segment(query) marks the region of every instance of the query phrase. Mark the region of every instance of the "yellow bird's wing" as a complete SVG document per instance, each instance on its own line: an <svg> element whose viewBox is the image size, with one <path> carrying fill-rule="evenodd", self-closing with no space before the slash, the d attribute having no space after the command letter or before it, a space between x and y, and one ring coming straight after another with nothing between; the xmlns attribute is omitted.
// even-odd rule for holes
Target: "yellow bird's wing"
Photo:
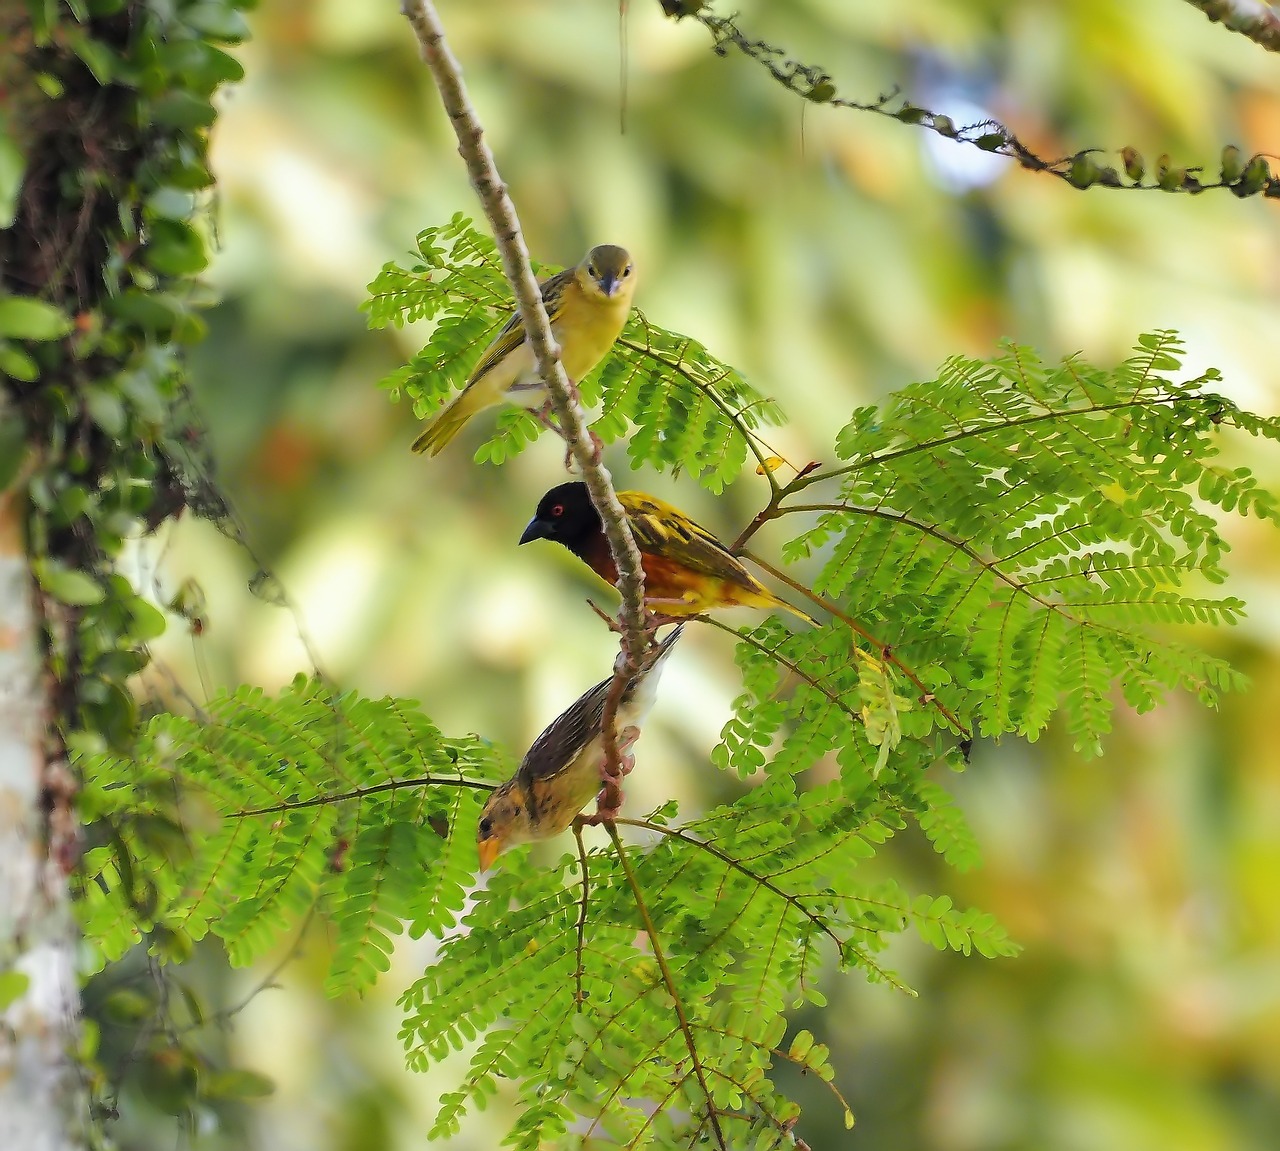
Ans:
<svg viewBox="0 0 1280 1151"><path fill-rule="evenodd" d="M472 416L485 409L513 399L512 389L519 387L523 375L532 370L533 359L526 345L525 329L517 310L486 348L469 376L464 388L435 414L412 444L412 451L437 455L453 439ZM563 313L567 285L574 283L575 270L571 268L553 276L542 284L541 293L551 321L554 325Z"/></svg>
<svg viewBox="0 0 1280 1151"><path fill-rule="evenodd" d="M467 386L474 384L526 341L526 333L518 309L485 349L468 378ZM574 279L576 269L571 267L549 278L541 287L541 294L550 322L554 325L562 312L565 289Z"/></svg>

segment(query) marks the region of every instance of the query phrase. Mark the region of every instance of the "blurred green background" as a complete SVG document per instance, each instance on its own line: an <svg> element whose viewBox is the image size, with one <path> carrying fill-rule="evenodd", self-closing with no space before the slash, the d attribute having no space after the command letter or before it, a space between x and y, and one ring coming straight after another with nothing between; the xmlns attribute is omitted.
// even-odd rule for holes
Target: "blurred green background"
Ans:
<svg viewBox="0 0 1280 1151"><path fill-rule="evenodd" d="M606 0L441 0L441 13L538 259L566 265L597 241L628 245L640 266L639 304L655 322L694 335L782 403L793 422L770 437L789 459L821 458L851 408L935 371L949 353L989 354L1000 336L1112 363L1147 329L1173 326L1186 337L1191 371L1219 366L1231 397L1272 415L1280 408L1280 206L1263 199L1076 190L880 117L802 104L736 52L718 59L697 23L664 21L654 0L629 5L626 129L620 132L619 8ZM814 1084L787 1084L808 1105L798 1131L814 1147L899 1151L1264 1151L1280 1141L1280 591L1280 540L1253 521L1230 524L1235 586L1251 615L1234 633L1194 635L1250 673L1255 688L1210 715L1182 696L1144 718L1120 710L1105 759L1081 762L1058 732L1035 744L978 742L969 772L950 779L985 848L985 867L958 877L912 838L892 850L912 882L994 911L1027 949L1015 962L941 955L909 936L890 955L920 998L831 976L827 1016L800 1020L832 1045L838 1083L859 1117L851 1134ZM222 478L254 549L287 586L324 670L353 689L416 697L447 732L479 731L519 754L541 727L607 667L613 642L581 601L591 588L556 550L513 546L540 492L561 478L561 448L545 439L503 470L470 464L481 426L433 462L409 454L415 416L375 387L422 342L413 332L367 332L358 304L383 261L405 255L419 229L478 209L426 72L395 3L268 0L250 16L255 38L238 51L249 76L226 95L214 142L219 224L212 280L222 297L192 367ZM842 94L865 100L891 88L962 123L995 115L1044 156L1127 144L1214 172L1223 143L1274 153L1280 136L1280 60L1174 0L988 3L953 0L741 0L742 27L831 72ZM210 1145L317 1151L423 1148L436 1097L463 1064L421 1077L402 1071L395 998L431 955L429 941L405 944L376 990L359 1003L324 999L321 929L309 949L239 1016L228 1039L235 1061L275 1077L278 1093ZM292 616L248 593L254 562L209 526L186 521L138 554L170 591L192 577L208 601L205 635L171 634L162 657L195 695L244 680L275 687L309 665ZM682 644L641 747L628 802L637 812L672 794L697 807L734 791L706 760L737 687L729 638L706 628ZM663 492L728 537L763 503L764 481L751 474L718 501L686 481L629 473L621 450L608 458L620 483ZM448 1146L491 1149L510 1120L503 1097ZM172 1129L128 1110L114 1129L124 1146L172 1146ZM222 975L206 956L217 995L234 1004L263 974ZM1280 488L1276 455L1241 441L1237 455Z"/></svg>

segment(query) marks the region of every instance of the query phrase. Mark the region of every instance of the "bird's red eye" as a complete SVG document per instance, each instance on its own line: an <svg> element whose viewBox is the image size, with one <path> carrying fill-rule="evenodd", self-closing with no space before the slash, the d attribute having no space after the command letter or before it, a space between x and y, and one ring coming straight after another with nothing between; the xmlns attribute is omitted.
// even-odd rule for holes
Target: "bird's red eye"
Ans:
<svg viewBox="0 0 1280 1151"><path fill-rule="evenodd" d="M551 509L551 515L554 517L561 517L564 513L564 504L556 504Z"/></svg>

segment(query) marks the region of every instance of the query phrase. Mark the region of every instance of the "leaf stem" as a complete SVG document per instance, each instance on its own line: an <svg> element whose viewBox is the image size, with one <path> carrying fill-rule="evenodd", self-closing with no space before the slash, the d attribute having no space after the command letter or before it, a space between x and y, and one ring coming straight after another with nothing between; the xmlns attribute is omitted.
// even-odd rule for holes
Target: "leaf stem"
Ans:
<svg viewBox="0 0 1280 1151"><path fill-rule="evenodd" d="M328 805L407 787L420 787L430 785L449 786L491 791L498 785L493 783L467 780L457 777L424 776L405 780L398 780L361 788L356 788L346 792L322 795L305 800L289 801L274 805L229 813L227 818L242 819L257 816Z"/></svg>
<svg viewBox="0 0 1280 1151"><path fill-rule="evenodd" d="M660 942L658 934L632 867L626 853L617 830L617 820L611 820L605 824L636 905L668 993L671 997L675 1013L689 1053L694 1071L707 1104L707 1117L720 1151L729 1151L719 1123L714 1102L680 993Z"/></svg>

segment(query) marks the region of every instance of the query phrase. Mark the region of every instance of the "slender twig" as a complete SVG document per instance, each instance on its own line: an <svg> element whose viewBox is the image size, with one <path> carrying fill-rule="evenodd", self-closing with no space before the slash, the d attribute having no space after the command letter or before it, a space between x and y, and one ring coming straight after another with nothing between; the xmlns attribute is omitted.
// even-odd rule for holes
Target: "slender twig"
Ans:
<svg viewBox="0 0 1280 1151"><path fill-rule="evenodd" d="M843 711L856 723L863 723L862 717L830 689L818 679L805 672L797 663L782 655L777 650L772 649L749 633L744 633L710 616L694 617L754 647L775 662L781 665L822 694L831 702Z"/></svg>
<svg viewBox="0 0 1280 1151"><path fill-rule="evenodd" d="M274 805L229 813L228 818L239 819L333 804L402 788L434 785L467 788L492 792L497 785L489 782L473 781L455 777L424 776L411 779L393 781L362 788L356 788L346 792L320 795L307 800L289 801Z"/></svg>
<svg viewBox="0 0 1280 1151"><path fill-rule="evenodd" d="M255 986L235 1005L221 1010L204 1020L171 1029L175 1034L200 1030L212 1024L224 1026L233 1018L250 1006L259 995L270 989L278 989L281 985L276 982L277 978L285 968L302 955L305 945L305 936L317 913L319 903L313 901L300 925L293 944L285 954Z"/></svg>
<svg viewBox="0 0 1280 1151"><path fill-rule="evenodd" d="M867 951L849 940L843 940L827 921L800 902L804 895L789 895L767 878L757 873L736 858L723 851L707 840L695 837L682 830L648 820L620 817L613 823L643 829L674 839L711 855L732 870L738 872L752 882L770 891L809 920L811 924L834 942L842 962L850 954L854 955L864 966L873 971L889 985L902 990L909 990L897 977L876 963ZM829 893L813 893L812 898L830 898Z"/></svg>
<svg viewBox="0 0 1280 1151"><path fill-rule="evenodd" d="M783 47L750 36L738 25L738 15L720 16L699 0L658 0L666 15L674 19L693 17L711 34L716 55L725 56L731 46L764 68L774 80L807 103L880 115L933 133L951 141L1014 160L1025 170L1047 174L1081 191L1095 187L1117 190L1197 194L1216 188L1230 188L1238 198L1262 193L1271 198L1280 197L1280 178L1271 174L1267 155L1258 153L1247 160L1232 147L1233 161L1224 156L1218 180L1210 180L1200 167L1173 167L1162 157L1149 175L1140 155L1132 147L1119 150L1120 169L1100 159L1106 150L1088 147L1057 159L1039 155L1002 122L987 118L965 125L907 100L897 85L868 101L840 96L832 76L821 66L791 58ZM1222 20L1229 28L1247 36L1269 50L1280 51L1280 18L1258 0L1187 0L1212 20Z"/></svg>
<svg viewBox="0 0 1280 1151"><path fill-rule="evenodd" d="M866 455L850 464L798 478L787 486L786 493L791 495L813 484L857 472L869 467L879 466L900 458L921 452L932 452L951 444L970 438L1058 419L1068 420L1076 416L1084 416L1136 408L1151 407L1164 403L1174 403L1185 397L1173 393L1103 404L1091 404L1081 408L1057 409L965 428L952 434L911 444L901 448L879 454Z"/></svg>
<svg viewBox="0 0 1280 1151"><path fill-rule="evenodd" d="M469 177L490 225L535 359L562 431L602 521L618 576L617 587L621 597L621 658L615 665L615 676L622 684L639 669L649 644L644 618L641 560L625 514L591 435L575 388L565 375L514 206L508 195L463 82L461 67L446 43L443 27L432 0L402 0L401 9L412 27L454 129ZM608 774L621 778L621 761L615 724L617 701L612 694L606 703L602 737Z"/></svg>
<svg viewBox="0 0 1280 1151"><path fill-rule="evenodd" d="M720 1151L729 1151L718 1120L715 1104L680 993L660 942L657 931L634 872L617 831L616 821L609 821L605 825L625 876L668 993L671 997L675 1013L689 1053L693 1069L706 1102L711 1128Z"/></svg>
<svg viewBox="0 0 1280 1151"><path fill-rule="evenodd" d="M575 1000L576 1010L581 1012L585 1001L582 986L584 967L585 928L588 914L589 898L589 878L588 857L582 836L582 825L575 820L573 830L576 842L581 870L581 896L576 930L575 969Z"/></svg>
<svg viewBox="0 0 1280 1151"><path fill-rule="evenodd" d="M1253 3L1243 3L1239 0L1186 0L1214 22L1221 22L1227 29L1247 37L1269 51L1280 52L1280 15L1265 4Z"/></svg>

